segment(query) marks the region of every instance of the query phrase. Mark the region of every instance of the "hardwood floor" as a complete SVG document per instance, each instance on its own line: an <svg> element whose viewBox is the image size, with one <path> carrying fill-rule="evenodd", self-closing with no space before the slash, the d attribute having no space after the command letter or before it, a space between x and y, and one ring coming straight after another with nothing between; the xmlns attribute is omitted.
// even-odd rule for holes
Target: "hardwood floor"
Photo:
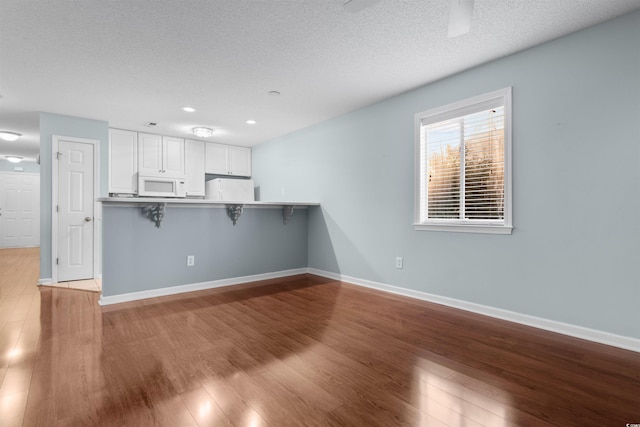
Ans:
<svg viewBox="0 0 640 427"><path fill-rule="evenodd" d="M98 293L77 290L37 287L38 250L21 250L0 250L0 426L13 426L482 426L623 426L627 423L640 423L640 354L635 353L309 275L104 307L97 306Z"/></svg>

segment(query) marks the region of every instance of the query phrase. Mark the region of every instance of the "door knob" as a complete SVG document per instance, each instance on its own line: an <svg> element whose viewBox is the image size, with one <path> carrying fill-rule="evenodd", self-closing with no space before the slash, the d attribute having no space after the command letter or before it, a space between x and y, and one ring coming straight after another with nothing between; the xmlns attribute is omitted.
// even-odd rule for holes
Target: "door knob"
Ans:
<svg viewBox="0 0 640 427"><path fill-rule="evenodd" d="M90 217L85 217L85 219L83 219L87 222L89 222L93 219Z"/></svg>

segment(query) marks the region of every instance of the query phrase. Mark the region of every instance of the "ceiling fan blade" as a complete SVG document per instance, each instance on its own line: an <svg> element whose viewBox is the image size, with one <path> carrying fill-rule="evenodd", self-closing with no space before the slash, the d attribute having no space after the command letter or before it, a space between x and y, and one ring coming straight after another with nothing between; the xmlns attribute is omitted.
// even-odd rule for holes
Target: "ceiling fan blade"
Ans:
<svg viewBox="0 0 640 427"><path fill-rule="evenodd" d="M346 0L343 5L346 10L352 13L356 13L361 11L367 8L372 6L381 1L382 0Z"/></svg>
<svg viewBox="0 0 640 427"><path fill-rule="evenodd" d="M449 38L460 36L469 32L470 30L474 4L474 0L451 0L451 4L449 21L448 34Z"/></svg>

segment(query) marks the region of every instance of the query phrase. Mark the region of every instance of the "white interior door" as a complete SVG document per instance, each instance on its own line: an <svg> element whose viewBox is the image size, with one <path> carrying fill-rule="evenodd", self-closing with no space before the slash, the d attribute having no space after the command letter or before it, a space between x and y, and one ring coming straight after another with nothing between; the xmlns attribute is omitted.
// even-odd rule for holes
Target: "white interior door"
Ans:
<svg viewBox="0 0 640 427"><path fill-rule="evenodd" d="M0 247L28 247L39 246L40 242L39 226L40 210L39 206L40 184L39 174L8 172L0 172Z"/></svg>
<svg viewBox="0 0 640 427"><path fill-rule="evenodd" d="M58 147L58 218L57 281L64 281L88 279L94 277L94 144L59 139Z"/></svg>

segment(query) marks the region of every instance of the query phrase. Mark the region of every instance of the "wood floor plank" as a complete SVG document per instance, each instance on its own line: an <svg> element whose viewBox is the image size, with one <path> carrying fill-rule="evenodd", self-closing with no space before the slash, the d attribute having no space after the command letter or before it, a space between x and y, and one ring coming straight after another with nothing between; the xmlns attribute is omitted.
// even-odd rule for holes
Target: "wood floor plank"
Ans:
<svg viewBox="0 0 640 427"><path fill-rule="evenodd" d="M24 324L24 321L13 321L15 322L8 323L0 334L0 367L8 367L16 350L16 345L19 341Z"/></svg>
<svg viewBox="0 0 640 427"><path fill-rule="evenodd" d="M181 397L193 418L200 427L232 427L234 426L221 409L204 388L200 388L181 394Z"/></svg>
<svg viewBox="0 0 640 427"><path fill-rule="evenodd" d="M260 407L258 402L252 402L245 397L247 393L242 390L238 390L237 381L231 382L223 380L210 380L203 383L203 387L214 402L228 420L234 425L238 427L246 425L269 426L269 424L263 417L259 411ZM254 406L258 406L257 410Z"/></svg>
<svg viewBox="0 0 640 427"><path fill-rule="evenodd" d="M33 426L298 426L558 426L612 426L638 422L640 403L640 354L424 302L310 275L303 275L102 307L98 306L98 293L70 289L37 287L38 250L1 250L0 260L0 425Z"/></svg>
<svg viewBox="0 0 640 427"><path fill-rule="evenodd" d="M22 425L24 416L24 413L28 395L28 391L24 391L22 392L15 393L8 395L0 396L0 424L4 427L15 426L17 427Z"/></svg>
<svg viewBox="0 0 640 427"><path fill-rule="evenodd" d="M2 397L18 393L24 392L29 390L30 383L33 370L31 368L17 367L9 367L6 372L3 379L2 384L0 387L0 397Z"/></svg>

